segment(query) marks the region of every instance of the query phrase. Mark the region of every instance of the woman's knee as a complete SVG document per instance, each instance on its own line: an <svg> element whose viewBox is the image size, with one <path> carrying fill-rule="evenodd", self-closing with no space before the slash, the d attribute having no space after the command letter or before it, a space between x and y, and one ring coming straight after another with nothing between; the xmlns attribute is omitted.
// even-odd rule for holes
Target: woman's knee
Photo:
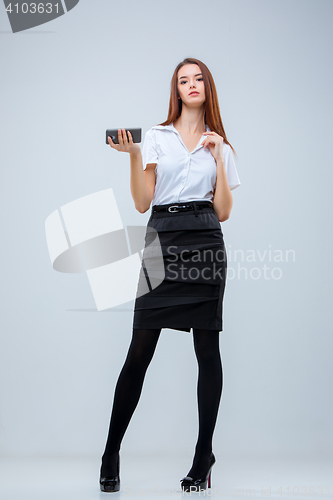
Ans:
<svg viewBox="0 0 333 500"><path fill-rule="evenodd" d="M195 353L199 362L213 363L220 359L219 340L219 330L197 330L193 329L194 341L194 345Z"/></svg>
<svg viewBox="0 0 333 500"><path fill-rule="evenodd" d="M145 371L149 365L155 351L156 346L159 336L158 331L152 331L148 334L141 334L140 331L133 331L133 335L132 340L130 345L125 363L126 368L134 372L138 372Z"/></svg>

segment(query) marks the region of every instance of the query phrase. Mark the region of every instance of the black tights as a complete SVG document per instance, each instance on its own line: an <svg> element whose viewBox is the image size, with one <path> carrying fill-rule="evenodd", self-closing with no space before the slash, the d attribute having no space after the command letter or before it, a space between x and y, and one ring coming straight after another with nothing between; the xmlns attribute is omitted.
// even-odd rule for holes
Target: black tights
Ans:
<svg viewBox="0 0 333 500"><path fill-rule="evenodd" d="M146 372L154 353L160 335L161 329L133 329L133 334L125 362L119 376L116 386L108 436L106 445L102 460L101 475L106 476L116 476L118 454L123 437L139 400ZM222 366L219 348L219 330L193 329L194 348L199 367L197 390L199 425L198 437L192 467L188 473L189 476L196 478L204 474L208 468L210 455L212 448L212 441L222 390L223 381Z"/></svg>

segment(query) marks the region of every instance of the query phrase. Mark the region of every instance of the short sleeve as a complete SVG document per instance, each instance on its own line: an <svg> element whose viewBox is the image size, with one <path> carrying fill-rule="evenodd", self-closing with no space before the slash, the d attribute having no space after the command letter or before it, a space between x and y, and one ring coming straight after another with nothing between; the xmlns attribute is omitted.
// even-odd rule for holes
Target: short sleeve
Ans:
<svg viewBox="0 0 333 500"><path fill-rule="evenodd" d="M158 155L157 153L154 133L151 129L146 132L144 140L142 147L142 152L143 168L145 171L147 164L152 163L158 163Z"/></svg>
<svg viewBox="0 0 333 500"><path fill-rule="evenodd" d="M230 146L225 143L224 142L223 149L223 153L226 170L227 177L230 190L232 190L241 185L241 183L238 174L235 162L234 154Z"/></svg>

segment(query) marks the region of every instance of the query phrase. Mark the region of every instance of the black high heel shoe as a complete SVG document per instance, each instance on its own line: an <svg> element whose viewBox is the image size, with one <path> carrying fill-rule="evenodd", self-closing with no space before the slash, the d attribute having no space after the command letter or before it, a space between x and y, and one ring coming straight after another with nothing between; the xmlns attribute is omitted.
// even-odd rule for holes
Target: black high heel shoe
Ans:
<svg viewBox="0 0 333 500"><path fill-rule="evenodd" d="M117 468L117 475L113 477L104 477L100 476L100 487L101 491L106 492L116 492L120 490L120 477L119 473L120 461L119 453L118 455Z"/></svg>
<svg viewBox="0 0 333 500"><path fill-rule="evenodd" d="M213 466L216 461L215 457L213 453L211 453L211 459L209 468L206 474L200 478L195 479L189 476L184 477L181 481L181 487L183 491L187 491L194 492L208 489L207 488L207 483L209 489L211 486L211 470Z"/></svg>

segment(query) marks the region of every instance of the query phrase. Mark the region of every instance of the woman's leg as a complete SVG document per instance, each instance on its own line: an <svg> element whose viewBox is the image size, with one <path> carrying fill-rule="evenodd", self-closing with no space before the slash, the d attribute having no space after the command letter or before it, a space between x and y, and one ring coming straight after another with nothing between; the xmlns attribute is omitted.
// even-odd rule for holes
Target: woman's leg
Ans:
<svg viewBox="0 0 333 500"><path fill-rule="evenodd" d="M129 348L125 362L119 375L115 390L113 405L107 441L104 453L102 457L101 475L105 477L112 476L116 476L117 470L117 460L121 442L139 400L141 393L146 371L149 365L154 353L161 330L162 329L133 329L132 339Z"/></svg>
<svg viewBox="0 0 333 500"><path fill-rule="evenodd" d="M222 364L219 347L219 330L213 330L197 329L193 328L193 336L195 352L197 358L199 371L198 376L197 392L198 404L199 430L193 463L188 475L193 478L198 478L203 476L208 469L212 450L212 439L217 417L222 392L223 380Z"/></svg>

